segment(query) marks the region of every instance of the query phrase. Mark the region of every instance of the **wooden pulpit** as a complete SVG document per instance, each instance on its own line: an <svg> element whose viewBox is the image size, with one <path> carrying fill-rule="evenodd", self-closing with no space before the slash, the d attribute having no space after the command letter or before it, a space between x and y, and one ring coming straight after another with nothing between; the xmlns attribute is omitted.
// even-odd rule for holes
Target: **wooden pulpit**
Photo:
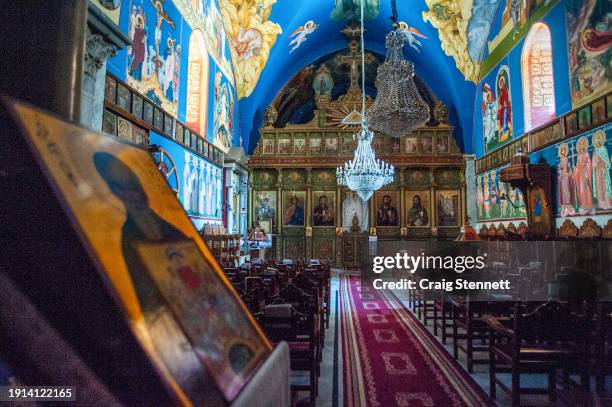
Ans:
<svg viewBox="0 0 612 407"><path fill-rule="evenodd" d="M508 167L501 169L500 173L502 182L507 182L520 190L523 195L526 208L528 223L528 229L529 233L535 236L542 237L553 233L553 220L551 190L552 181L551 174L551 167L547 164L530 164L527 155L519 151L512 159L512 164Z"/></svg>

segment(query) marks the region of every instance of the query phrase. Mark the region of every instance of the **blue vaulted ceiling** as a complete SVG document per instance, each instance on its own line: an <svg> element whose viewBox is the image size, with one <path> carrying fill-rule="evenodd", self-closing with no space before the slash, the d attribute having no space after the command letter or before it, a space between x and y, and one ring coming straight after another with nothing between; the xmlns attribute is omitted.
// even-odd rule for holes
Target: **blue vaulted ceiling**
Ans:
<svg viewBox="0 0 612 407"><path fill-rule="evenodd" d="M269 58L253 92L247 97L240 100L240 129L245 149L250 152L254 149L259 137L259 129L262 125L264 112L284 85L304 67L318 60L324 56L346 48L347 42L341 31L350 21L332 19L330 15L340 0L311 0L307 1L289 0L278 0L272 7L269 20L279 24L282 30L270 52ZM456 128L456 136L464 151L469 153L473 150L471 137L473 120L475 88L474 83L466 80L463 74L458 70L454 59L446 55L442 48L437 29L423 19L423 12L429 9L425 0L397 0L398 19L415 28L428 38L419 38L422 44L419 52L408 46L404 47L406 56L414 62L417 74L431 90L449 109L451 122ZM385 51L384 41L386 33L391 29L391 6L389 0L381 0L378 17L365 22L365 48L384 57ZM309 20L314 21L318 27L299 48L290 53L290 35ZM482 33L486 39L488 28L486 24ZM481 1L475 0L475 10ZM494 8L498 5L494 0ZM367 3L379 2L375 0Z"/></svg>

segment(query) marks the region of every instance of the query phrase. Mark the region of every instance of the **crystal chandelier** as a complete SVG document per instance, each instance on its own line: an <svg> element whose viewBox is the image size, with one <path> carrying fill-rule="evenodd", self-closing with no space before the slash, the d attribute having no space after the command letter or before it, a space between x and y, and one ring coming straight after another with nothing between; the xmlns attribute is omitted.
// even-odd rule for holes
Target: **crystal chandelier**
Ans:
<svg viewBox="0 0 612 407"><path fill-rule="evenodd" d="M394 175L394 167L377 159L371 145L373 138L373 132L369 130L365 117L365 69L364 34L363 1L361 1L361 44L362 94L361 127L358 133L353 136L357 138L358 145L355 151L354 158L337 169L336 173L338 184L345 186L356 192L361 199L366 202L370 199L374 192L383 186L393 181Z"/></svg>
<svg viewBox="0 0 612 407"><path fill-rule="evenodd" d="M403 49L406 35L397 22L397 11L393 0L393 30L387 34L385 44L387 49L386 60L379 66L377 74L378 88L377 96L373 104L368 110L366 114L369 125L373 130L381 132L396 138L403 136L419 128L430 120L430 109L421 97L416 87L414 76L415 72L413 63L404 58Z"/></svg>

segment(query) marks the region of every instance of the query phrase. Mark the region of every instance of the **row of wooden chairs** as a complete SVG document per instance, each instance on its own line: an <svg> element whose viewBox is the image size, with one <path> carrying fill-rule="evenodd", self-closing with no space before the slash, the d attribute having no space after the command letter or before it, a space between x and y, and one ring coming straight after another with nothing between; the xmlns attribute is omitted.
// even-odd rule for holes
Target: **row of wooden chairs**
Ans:
<svg viewBox="0 0 612 407"><path fill-rule="evenodd" d="M292 375L291 388L294 393L305 391L309 393L310 404L314 405L318 391L318 380L325 336L325 329L329 324L330 300L330 264L322 264L318 261L302 262L261 260L243 264L239 267L226 267L225 272L243 300L271 340L276 343L286 341L289 345Z"/></svg>
<svg viewBox="0 0 612 407"><path fill-rule="evenodd" d="M606 378L612 373L612 306L608 303L564 303L552 301L544 302L493 302L471 301L459 296L451 296L442 291L412 290L409 299L409 305L417 317L426 325L432 324L434 335L439 336L445 346L451 339L454 358L458 360L461 352L466 355L466 369L472 374L476 364L489 364L490 394L495 399L498 387L510 395L513 407L520 405L520 394L548 394L551 404L557 403L558 384L570 394L590 394L593 377L597 394L605 391ZM539 373L548 375L548 386L543 389L525 388L520 385L521 375ZM511 385L507 386L497 375L501 372L511 373ZM572 375L576 375L581 379L577 381L571 380Z"/></svg>

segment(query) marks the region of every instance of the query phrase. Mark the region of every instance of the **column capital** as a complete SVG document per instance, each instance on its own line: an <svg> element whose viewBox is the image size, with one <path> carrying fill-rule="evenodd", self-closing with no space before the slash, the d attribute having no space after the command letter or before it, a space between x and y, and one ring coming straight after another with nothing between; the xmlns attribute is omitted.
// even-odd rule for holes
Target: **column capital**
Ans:
<svg viewBox="0 0 612 407"><path fill-rule="evenodd" d="M106 41L105 37L100 34L92 32L90 28L87 26L86 37L86 45L84 59L84 73L94 77L98 70L104 67L107 59L115 56L118 50L117 46Z"/></svg>

